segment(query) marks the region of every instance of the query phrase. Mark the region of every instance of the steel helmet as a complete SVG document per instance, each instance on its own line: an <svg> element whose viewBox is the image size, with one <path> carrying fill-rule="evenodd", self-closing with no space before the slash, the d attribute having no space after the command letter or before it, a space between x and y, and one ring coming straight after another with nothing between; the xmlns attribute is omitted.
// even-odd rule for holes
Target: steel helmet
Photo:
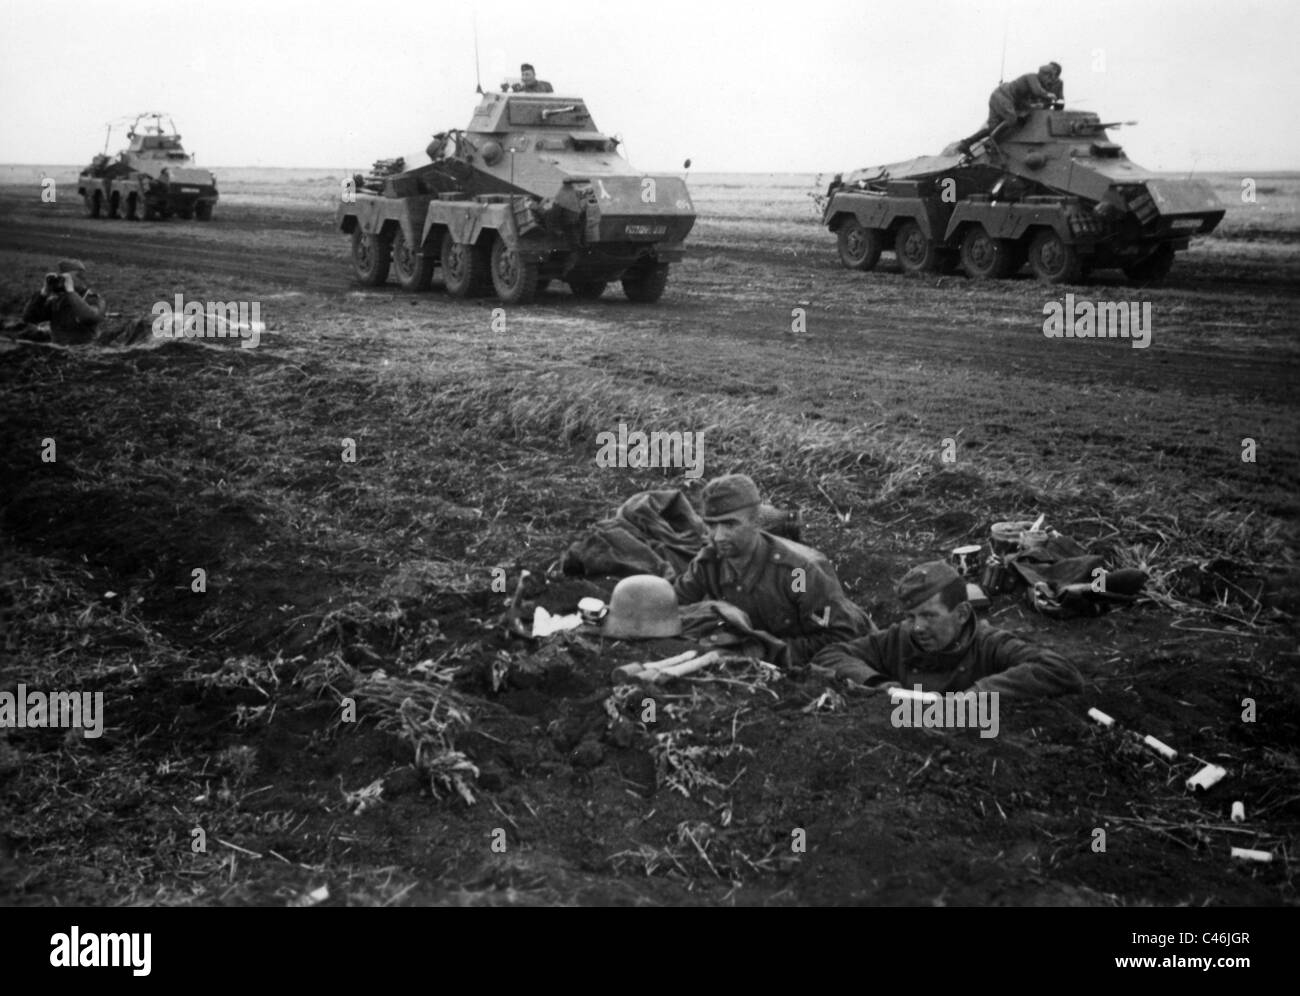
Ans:
<svg viewBox="0 0 1300 996"><path fill-rule="evenodd" d="M671 584L663 578L653 575L634 575L620 580L611 595L609 609L602 628L602 635L615 638L632 639L645 639L680 636L682 628L676 597Z"/></svg>

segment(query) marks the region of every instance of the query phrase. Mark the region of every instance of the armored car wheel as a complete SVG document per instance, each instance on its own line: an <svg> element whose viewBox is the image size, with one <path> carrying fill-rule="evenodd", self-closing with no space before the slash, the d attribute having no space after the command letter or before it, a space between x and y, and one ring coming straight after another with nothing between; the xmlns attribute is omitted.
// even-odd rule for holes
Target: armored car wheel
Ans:
<svg viewBox="0 0 1300 996"><path fill-rule="evenodd" d="M211 201L196 202L194 211L195 217L200 221L212 221L214 205Z"/></svg>
<svg viewBox="0 0 1300 996"><path fill-rule="evenodd" d="M146 199L142 195L137 204L137 214L141 220L152 221L158 219L159 215L159 210Z"/></svg>
<svg viewBox="0 0 1300 996"><path fill-rule="evenodd" d="M131 221L139 220L142 202L138 195L132 194L127 197L124 216L126 220Z"/></svg>
<svg viewBox="0 0 1300 996"><path fill-rule="evenodd" d="M659 300L665 290L669 273L669 263L658 263L633 270L623 277L621 283L626 297L631 301L637 303L653 303Z"/></svg>
<svg viewBox="0 0 1300 996"><path fill-rule="evenodd" d="M387 281L391 259L391 238L381 234L366 234L358 226L352 232L352 256L355 274L362 283L369 286L381 286Z"/></svg>
<svg viewBox="0 0 1300 996"><path fill-rule="evenodd" d="M503 304L521 304L531 302L536 294L540 268L538 262L520 253L517 247L511 247L499 235L493 242L491 254L491 279L498 298Z"/></svg>
<svg viewBox="0 0 1300 996"><path fill-rule="evenodd" d="M973 225L966 232L961 245L961 263L967 274L974 279L1004 279L1012 272L1016 258L1016 245L1012 240L992 238L982 225Z"/></svg>
<svg viewBox="0 0 1300 996"><path fill-rule="evenodd" d="M481 249L475 245L456 243L449 232L444 235L440 257L445 288L452 296L464 298L483 293L487 278L488 264Z"/></svg>
<svg viewBox="0 0 1300 996"><path fill-rule="evenodd" d="M1161 281L1168 275L1174 262L1175 252L1169 244L1162 244L1150 255L1137 263L1124 267L1124 272L1130 280L1143 283L1152 283Z"/></svg>
<svg viewBox="0 0 1300 996"><path fill-rule="evenodd" d="M194 213L193 208L182 208L177 210L176 215L183 220L192 220Z"/></svg>
<svg viewBox="0 0 1300 996"><path fill-rule="evenodd" d="M867 271L872 269L878 261L884 246L880 230L863 227L856 219L849 219L842 224L838 230L837 235L839 257L846 268Z"/></svg>
<svg viewBox="0 0 1300 996"><path fill-rule="evenodd" d="M107 214L108 218L113 219L119 218L120 215L121 201L120 193L114 192L108 197Z"/></svg>
<svg viewBox="0 0 1300 996"><path fill-rule="evenodd" d="M1033 238L1029 251L1029 263L1036 277L1041 281L1052 284L1079 282L1083 274L1083 267L1079 256L1074 246L1065 243L1056 232L1050 229L1043 229Z"/></svg>
<svg viewBox="0 0 1300 996"><path fill-rule="evenodd" d="M601 297L607 286L607 281L595 280L575 280L569 282L570 289L575 297L585 300L594 300Z"/></svg>
<svg viewBox="0 0 1300 996"><path fill-rule="evenodd" d="M402 288L407 291L420 292L428 290L432 281L434 262L432 258L421 255L408 242L400 226L393 238L391 251L393 269Z"/></svg>
<svg viewBox="0 0 1300 996"><path fill-rule="evenodd" d="M938 268L939 254L934 242L924 234L916 220L908 219L902 223L895 236L895 254L904 273L914 274L934 272Z"/></svg>
<svg viewBox="0 0 1300 996"><path fill-rule="evenodd" d="M102 192L97 190L85 195L83 199L84 203L84 208L86 216L90 218L97 218L100 216L102 203Z"/></svg>

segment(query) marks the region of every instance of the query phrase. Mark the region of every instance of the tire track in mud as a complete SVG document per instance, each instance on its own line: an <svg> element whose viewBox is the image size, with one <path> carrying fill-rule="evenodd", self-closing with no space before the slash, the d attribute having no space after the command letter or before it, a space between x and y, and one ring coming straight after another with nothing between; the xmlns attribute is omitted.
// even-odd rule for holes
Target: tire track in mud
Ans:
<svg viewBox="0 0 1300 996"><path fill-rule="evenodd" d="M782 338L792 342L800 337L788 334L791 306L807 300L808 339L821 346L827 365L834 365L836 351L845 345L857 360L876 355L942 365L961 365L990 371L1005 377L1019 374L1036 381L1119 383L1154 391L1169 390L1189 394L1231 394L1249 398L1290 400L1300 379L1300 362L1293 356L1262 355L1245 342L1236 348L1174 345L1171 341L1188 322L1155 331L1152 348L1137 350L1124 340L1045 340L1041 329L1041 301L972 300L927 302L926 311L901 312L899 303L861 300L861 295L816 280L813 286L791 287L769 306L746 300L720 285L710 296L727 299L709 333L768 342ZM922 295L926 289L917 281L915 294ZM998 323L999 312L1014 321Z"/></svg>
<svg viewBox="0 0 1300 996"><path fill-rule="evenodd" d="M667 298L657 309L636 309L636 321L660 321L671 336L684 318L710 338L773 343L789 327L791 307L808 301L809 344L823 347L803 352L802 359L834 366L841 348L863 361L875 355L988 370L1005 377L1020 374L1039 382L1107 382L1149 389L1289 401L1300 375L1300 360L1251 350L1248 341L1235 348L1171 345L1180 325L1157 331L1150 350L1135 350L1125 341L1041 341L1041 324L1030 320L1042 307L1037 289L1022 300L1008 298L1005 287L990 288L987 296L935 297L911 307L899 297L926 297L923 281L890 275L888 282L866 290L832 260L814 260L812 250L796 252L712 243L692 247L698 256L762 264L772 273L760 284L688 264L678 267ZM0 249L147 267L185 268L288 285L338 298L360 289L352 277L344 238L331 235L295 248L299 255L286 259L287 249L195 242L178 222L175 231L144 230L119 220L64 225L32 222L9 215L0 231ZM240 219L203 229L206 236L232 231L242 236L267 232L254 221ZM757 354L738 351L734 363L762 365L770 360L765 350ZM582 315L616 323L634 317L621 311L605 315ZM1277 304L1293 293L1276 286ZM396 297L406 294L391 283L386 291ZM442 298L435 288L430 301Z"/></svg>
<svg viewBox="0 0 1300 996"><path fill-rule="evenodd" d="M187 239L183 233L139 232L138 224L106 218L104 231L97 232L26 223L9 218L0 229L0 249L60 256L75 255L82 260L149 267L185 268L234 276L254 277L260 281L288 283L305 290L342 293L352 290L345 252L330 257L322 251L286 261L283 249L267 250L252 246L211 245ZM130 224L129 238L114 226ZM223 228L206 228L205 232L220 232ZM240 233L257 230L239 226ZM340 235L340 251L346 246Z"/></svg>

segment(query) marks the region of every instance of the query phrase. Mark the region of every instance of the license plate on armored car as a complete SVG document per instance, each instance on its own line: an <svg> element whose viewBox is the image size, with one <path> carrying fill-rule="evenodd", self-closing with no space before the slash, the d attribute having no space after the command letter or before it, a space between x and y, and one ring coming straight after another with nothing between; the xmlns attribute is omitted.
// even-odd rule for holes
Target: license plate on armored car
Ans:
<svg viewBox="0 0 1300 996"><path fill-rule="evenodd" d="M652 237L665 235L667 230L667 226L659 225L644 225L630 224L625 227L625 234L629 237Z"/></svg>

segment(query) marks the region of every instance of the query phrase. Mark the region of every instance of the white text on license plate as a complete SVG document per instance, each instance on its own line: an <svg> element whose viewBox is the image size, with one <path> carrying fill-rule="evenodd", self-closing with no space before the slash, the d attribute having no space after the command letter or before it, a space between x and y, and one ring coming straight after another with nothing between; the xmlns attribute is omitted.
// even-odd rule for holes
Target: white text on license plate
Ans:
<svg viewBox="0 0 1300 996"><path fill-rule="evenodd" d="M634 225L627 225L625 228L625 234L629 236L654 236L666 234L666 226Z"/></svg>

